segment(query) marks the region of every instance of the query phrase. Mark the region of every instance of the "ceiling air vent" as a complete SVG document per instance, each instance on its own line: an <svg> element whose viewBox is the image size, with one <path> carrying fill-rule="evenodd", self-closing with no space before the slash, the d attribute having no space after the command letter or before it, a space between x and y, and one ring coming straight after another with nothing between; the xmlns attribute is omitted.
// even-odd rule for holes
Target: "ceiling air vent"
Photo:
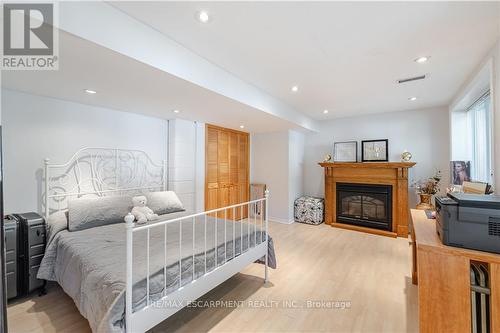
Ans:
<svg viewBox="0 0 500 333"><path fill-rule="evenodd" d="M398 84L405 83L413 81L422 80L426 78L426 75L420 75L422 76L418 76L409 78L401 79L396 82L400 83Z"/></svg>

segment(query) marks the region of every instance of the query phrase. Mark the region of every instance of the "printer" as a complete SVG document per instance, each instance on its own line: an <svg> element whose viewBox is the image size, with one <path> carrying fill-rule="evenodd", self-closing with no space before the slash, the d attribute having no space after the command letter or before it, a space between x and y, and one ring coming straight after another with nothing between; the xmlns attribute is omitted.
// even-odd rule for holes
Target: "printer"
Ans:
<svg viewBox="0 0 500 333"><path fill-rule="evenodd" d="M436 230L443 244L458 247L478 250L497 253L500 253L500 196L457 193L450 193L445 197L436 197Z"/></svg>

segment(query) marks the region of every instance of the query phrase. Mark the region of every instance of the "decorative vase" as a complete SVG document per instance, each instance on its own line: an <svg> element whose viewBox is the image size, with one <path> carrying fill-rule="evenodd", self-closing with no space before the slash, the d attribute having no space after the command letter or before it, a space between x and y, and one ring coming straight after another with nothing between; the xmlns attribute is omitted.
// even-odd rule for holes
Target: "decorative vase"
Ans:
<svg viewBox="0 0 500 333"><path fill-rule="evenodd" d="M401 154L401 161L404 162L409 162L411 160L412 156L412 154L406 150Z"/></svg>
<svg viewBox="0 0 500 333"><path fill-rule="evenodd" d="M420 202L421 203L417 204L416 209L423 210L434 210L434 207L431 202L432 196L431 194L420 194Z"/></svg>

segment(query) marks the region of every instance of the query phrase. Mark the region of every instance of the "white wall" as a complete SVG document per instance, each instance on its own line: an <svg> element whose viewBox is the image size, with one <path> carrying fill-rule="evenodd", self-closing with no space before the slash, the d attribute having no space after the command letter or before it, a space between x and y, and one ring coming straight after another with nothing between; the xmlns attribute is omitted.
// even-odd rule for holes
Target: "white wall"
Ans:
<svg viewBox="0 0 500 333"><path fill-rule="evenodd" d="M304 167L304 148L305 138L303 133L290 130L272 133L254 134L251 137L251 171L253 183L262 183L267 184L270 194L269 219L273 221L284 223L292 223L294 219L293 212L293 203L295 199L303 195Z"/></svg>
<svg viewBox="0 0 500 333"><path fill-rule="evenodd" d="M290 222L289 213L289 171L288 167L289 163L289 135L288 131L281 131L272 133L252 134L251 139L251 160L252 182L266 184L270 192L269 213L269 219L274 221L286 223Z"/></svg>
<svg viewBox="0 0 500 333"><path fill-rule="evenodd" d="M196 123L197 128L196 133L196 159L195 188L196 192L195 207L195 212L203 212L205 209L204 194L205 196L205 123Z"/></svg>
<svg viewBox="0 0 500 333"><path fill-rule="evenodd" d="M467 122L467 113L464 111L457 111L453 112L450 112L450 134L451 140L450 144L451 154L450 160L457 161L470 161L471 159L470 149L468 149L469 145L469 141L467 139L467 135L463 135L467 132L468 123Z"/></svg>
<svg viewBox="0 0 500 333"><path fill-rule="evenodd" d="M494 52L493 59L493 68L492 77L493 87L492 91L493 97L492 99L493 103L493 116L494 122L493 137L494 147L493 145L494 153L494 171L495 187L497 190L497 194L500 190L500 39L496 45Z"/></svg>
<svg viewBox="0 0 500 333"><path fill-rule="evenodd" d="M294 215L293 201L304 194L304 160L305 138L304 134L300 132L290 130L289 133L289 196L289 203L288 207L289 211L288 216L289 220L292 220Z"/></svg>
<svg viewBox="0 0 500 333"><path fill-rule="evenodd" d="M448 113L447 107L377 114L364 116L336 119L322 123L319 133L306 135L305 142L304 187L305 194L324 197L324 183L323 170L317 163L322 161L325 154L333 154L333 142L357 140L359 156L361 152L360 140L373 139L389 139L389 161L400 161L400 154L406 149L413 154L412 161L418 163L410 172L411 181L432 176L437 168L443 172L443 188L449 184L449 138ZM414 204L416 199L412 193L410 203Z"/></svg>
<svg viewBox="0 0 500 333"><path fill-rule="evenodd" d="M323 122L318 133L289 131L271 133L255 134L251 135L251 160L252 182L267 184L271 194L269 212L270 220L287 223L293 222L293 201L301 195L324 197L324 178L323 170L318 164L327 153L333 154L333 141L350 141L355 140L359 142L359 156L361 153L360 140L377 139L389 139L389 161L400 161L400 155L405 149L411 152L416 166L410 170L410 183L418 179L425 179L434 175L437 169L441 169L443 177L442 186L443 191L449 183L449 124L447 107L377 114L338 119ZM410 205L414 206L418 199L410 187Z"/></svg>
<svg viewBox="0 0 500 333"><path fill-rule="evenodd" d="M166 158L167 132L167 124L165 120L111 110L6 90L2 90L3 149L4 157L4 201L6 213L33 211L42 212L42 170L44 158L49 158L52 163L65 163L78 148L89 146L145 150L155 160L160 162Z"/></svg>
<svg viewBox="0 0 500 333"><path fill-rule="evenodd" d="M463 84L461 88L457 93L449 107L450 119L453 123L454 128L459 128L460 116L456 113L473 103L485 89L490 89L491 99L493 125L492 132L493 178L497 194L500 187L500 38L486 56ZM460 159L456 156L464 155L459 148L464 143L451 132L452 159Z"/></svg>
<svg viewBox="0 0 500 333"><path fill-rule="evenodd" d="M180 119L169 120L169 173L168 177L169 185L169 190L175 191L189 213L204 210L204 146L204 124Z"/></svg>

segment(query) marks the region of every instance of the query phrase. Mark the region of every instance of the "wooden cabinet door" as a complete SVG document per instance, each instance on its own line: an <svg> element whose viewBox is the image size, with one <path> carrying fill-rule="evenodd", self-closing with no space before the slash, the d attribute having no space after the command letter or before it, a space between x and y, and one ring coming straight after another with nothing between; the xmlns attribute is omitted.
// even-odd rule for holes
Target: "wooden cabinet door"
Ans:
<svg viewBox="0 0 500 333"><path fill-rule="evenodd" d="M206 172L205 200L205 210L211 210L219 207L219 193L218 170L218 131L214 129L207 127L206 130L206 166L205 174Z"/></svg>
<svg viewBox="0 0 500 333"><path fill-rule="evenodd" d="M419 331L423 333L445 332L462 333L467 333L471 332L470 267L470 261L466 256L454 255L445 252L441 252L430 249L420 248L417 243L418 251L417 263L418 281ZM451 321L449 317L450 314L456 314Z"/></svg>
<svg viewBox="0 0 500 333"><path fill-rule="evenodd" d="M209 125L206 126L206 168L205 209L210 210L249 201L249 183L248 179L249 169L249 144L248 133L241 132ZM247 217L246 209L236 208L227 210L226 215L227 219L239 219ZM216 215L220 218L224 218L224 212L223 211Z"/></svg>
<svg viewBox="0 0 500 333"><path fill-rule="evenodd" d="M249 201L249 139L248 135L239 134L238 137L239 161L238 162L238 180L240 197L239 198L240 202L245 202ZM248 218L248 207L243 207L243 213L238 216L242 216L242 218Z"/></svg>
<svg viewBox="0 0 500 333"><path fill-rule="evenodd" d="M240 187L238 175L239 169L239 142L238 137L239 135L235 132L231 132L229 135L229 149L230 171L230 177L229 196L230 206L241 202L240 199ZM234 219L240 216L240 208L235 209L231 209L227 212L230 219Z"/></svg>
<svg viewBox="0 0 500 333"><path fill-rule="evenodd" d="M229 133L219 130L218 133L218 181L219 193L218 208L223 207L230 205L229 196L230 177L229 170Z"/></svg>

